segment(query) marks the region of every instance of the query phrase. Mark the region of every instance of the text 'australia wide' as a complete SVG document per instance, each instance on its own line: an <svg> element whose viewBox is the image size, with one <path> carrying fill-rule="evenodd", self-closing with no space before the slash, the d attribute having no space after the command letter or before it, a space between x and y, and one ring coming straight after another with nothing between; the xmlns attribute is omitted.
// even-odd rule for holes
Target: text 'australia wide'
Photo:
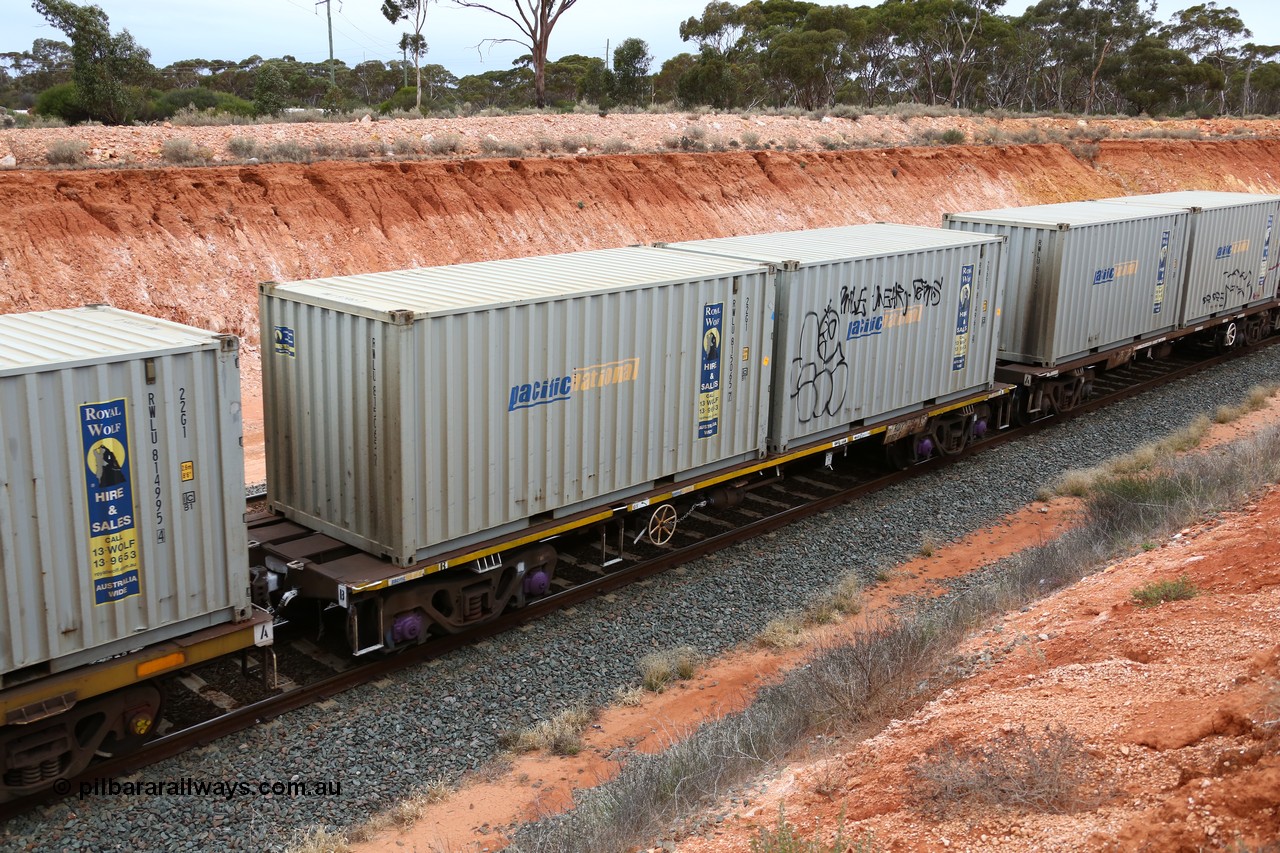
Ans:
<svg viewBox="0 0 1280 853"><path fill-rule="evenodd" d="M568 400L576 393L635 381L638 376L639 358L631 358L623 360L573 369L570 375L551 377L510 387L508 412Z"/></svg>

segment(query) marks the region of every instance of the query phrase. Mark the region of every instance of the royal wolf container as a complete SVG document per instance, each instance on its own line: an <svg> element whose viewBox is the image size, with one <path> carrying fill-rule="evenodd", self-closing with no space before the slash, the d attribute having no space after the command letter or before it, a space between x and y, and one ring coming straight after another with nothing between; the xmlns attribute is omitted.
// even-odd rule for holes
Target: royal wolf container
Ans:
<svg viewBox="0 0 1280 853"><path fill-rule="evenodd" d="M0 612L0 674L55 672L200 629L246 618L250 608L246 542L240 386L237 339L107 307L86 308L0 316Z"/></svg>
<svg viewBox="0 0 1280 853"><path fill-rule="evenodd" d="M758 264L634 247L261 286L263 369L270 503L287 517L404 566L470 544L648 490L660 481L676 481L764 454L768 403L767 358L772 335L773 285L769 271Z"/></svg>
<svg viewBox="0 0 1280 853"><path fill-rule="evenodd" d="M1008 236L1005 254L1008 272L1000 331L1000 359L1023 364L1053 366L1160 334L1178 326L1188 229L1188 212L1161 206L1122 205L1090 201L982 211L944 214L944 225L955 230Z"/></svg>
<svg viewBox="0 0 1280 853"><path fill-rule="evenodd" d="M1184 327L1274 299L1277 291L1277 258L1272 236L1280 216L1280 196L1243 193L1203 191L1180 191L1104 200L1113 204L1174 207L1187 210L1189 214L1189 244L1180 325Z"/></svg>
<svg viewBox="0 0 1280 853"><path fill-rule="evenodd" d="M775 326L770 448L780 451L845 430L856 424L871 424L920 409L924 405L957 399L992 387L1000 299L1004 280L1001 252L1003 238L962 234L941 229L885 224L872 224L668 244L669 249L768 262L777 269L778 315Z"/></svg>

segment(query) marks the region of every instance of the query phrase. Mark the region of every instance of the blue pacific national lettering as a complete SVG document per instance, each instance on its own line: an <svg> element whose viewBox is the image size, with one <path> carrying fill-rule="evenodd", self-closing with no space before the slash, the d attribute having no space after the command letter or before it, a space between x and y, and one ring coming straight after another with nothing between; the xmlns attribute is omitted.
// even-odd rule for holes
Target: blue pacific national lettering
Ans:
<svg viewBox="0 0 1280 853"><path fill-rule="evenodd" d="M508 412L569 400L577 392L582 392L635 381L639 372L639 358L633 357L617 361L572 369L571 375L552 377L512 386L509 393Z"/></svg>
<svg viewBox="0 0 1280 853"><path fill-rule="evenodd" d="M569 399L572 392L572 376L562 376L511 386L508 411L543 405Z"/></svg>

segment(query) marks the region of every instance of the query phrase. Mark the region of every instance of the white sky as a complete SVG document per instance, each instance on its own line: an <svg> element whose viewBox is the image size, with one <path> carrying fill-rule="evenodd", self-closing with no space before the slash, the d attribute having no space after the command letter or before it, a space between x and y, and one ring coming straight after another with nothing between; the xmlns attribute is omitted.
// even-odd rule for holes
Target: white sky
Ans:
<svg viewBox="0 0 1280 853"><path fill-rule="evenodd" d="M269 58L291 55L302 61L323 61L329 56L325 9L309 0L96 0L108 15L113 33L127 28L139 43L151 51L152 61L158 68L178 60L194 58L240 60L256 54ZM679 22L700 14L707 0L581 0L563 16L550 41L551 58L573 53L604 56L607 42L612 46L631 36L645 39L655 60L652 70L657 71L665 59L694 47L679 40ZM441 64L459 76L510 67L511 60L525 51L509 44L476 50L482 39L519 35L509 22L483 10L458 8L446 0L430 8L424 32L430 49L423 62ZM334 56L352 66L369 59L387 61L401 57L396 45L407 24L390 25L380 14L381 0L333 0ZM29 50L35 38L67 39L32 9L29 0L0 0L0 52ZM1280 16L1276 15L1275 0L1220 0L1219 5L1235 7L1259 44L1280 44ZM1199 0L1157 0L1157 18L1166 22L1176 11L1196 4ZM1007 0L1003 13L1014 14L1027 6L1026 0ZM512 8L513 0L490 0L498 8ZM824 5L834 5L840 0L815 0Z"/></svg>

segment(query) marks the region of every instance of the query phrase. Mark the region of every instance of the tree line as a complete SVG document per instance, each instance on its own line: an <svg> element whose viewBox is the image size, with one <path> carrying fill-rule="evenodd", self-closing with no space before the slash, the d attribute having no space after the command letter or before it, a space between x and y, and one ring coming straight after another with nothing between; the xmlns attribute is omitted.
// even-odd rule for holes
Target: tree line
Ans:
<svg viewBox="0 0 1280 853"><path fill-rule="evenodd" d="M508 68L459 77L440 65L421 62L428 53L430 0L384 0L381 11L390 21L412 24L396 46L401 59L358 63L303 62L291 57L180 61L158 68L126 29L114 34L102 9L61 0L36 0L32 5L69 39L36 39L30 50L0 54L0 105L64 119L110 123L161 120L187 108L261 117L295 107L342 111L357 109L441 111L516 110L539 105L565 110L587 102L603 110L668 103L729 109L799 108L810 112L844 104L870 107L907 102L966 109L1093 114L1247 114L1280 112L1280 45L1258 45L1236 9L1210 1L1190 6L1163 23L1154 18L1154 3L1137 0L1043 0L1019 15L999 14L1003 0L886 0L875 7L822 6L803 0L752 0L741 5L715 0L679 25L679 35L690 48L655 69L648 45L639 38L625 39L606 58L573 54L550 60L548 51L555 24L578 0L453 1L496 14L494 42L513 41L529 49Z"/></svg>

